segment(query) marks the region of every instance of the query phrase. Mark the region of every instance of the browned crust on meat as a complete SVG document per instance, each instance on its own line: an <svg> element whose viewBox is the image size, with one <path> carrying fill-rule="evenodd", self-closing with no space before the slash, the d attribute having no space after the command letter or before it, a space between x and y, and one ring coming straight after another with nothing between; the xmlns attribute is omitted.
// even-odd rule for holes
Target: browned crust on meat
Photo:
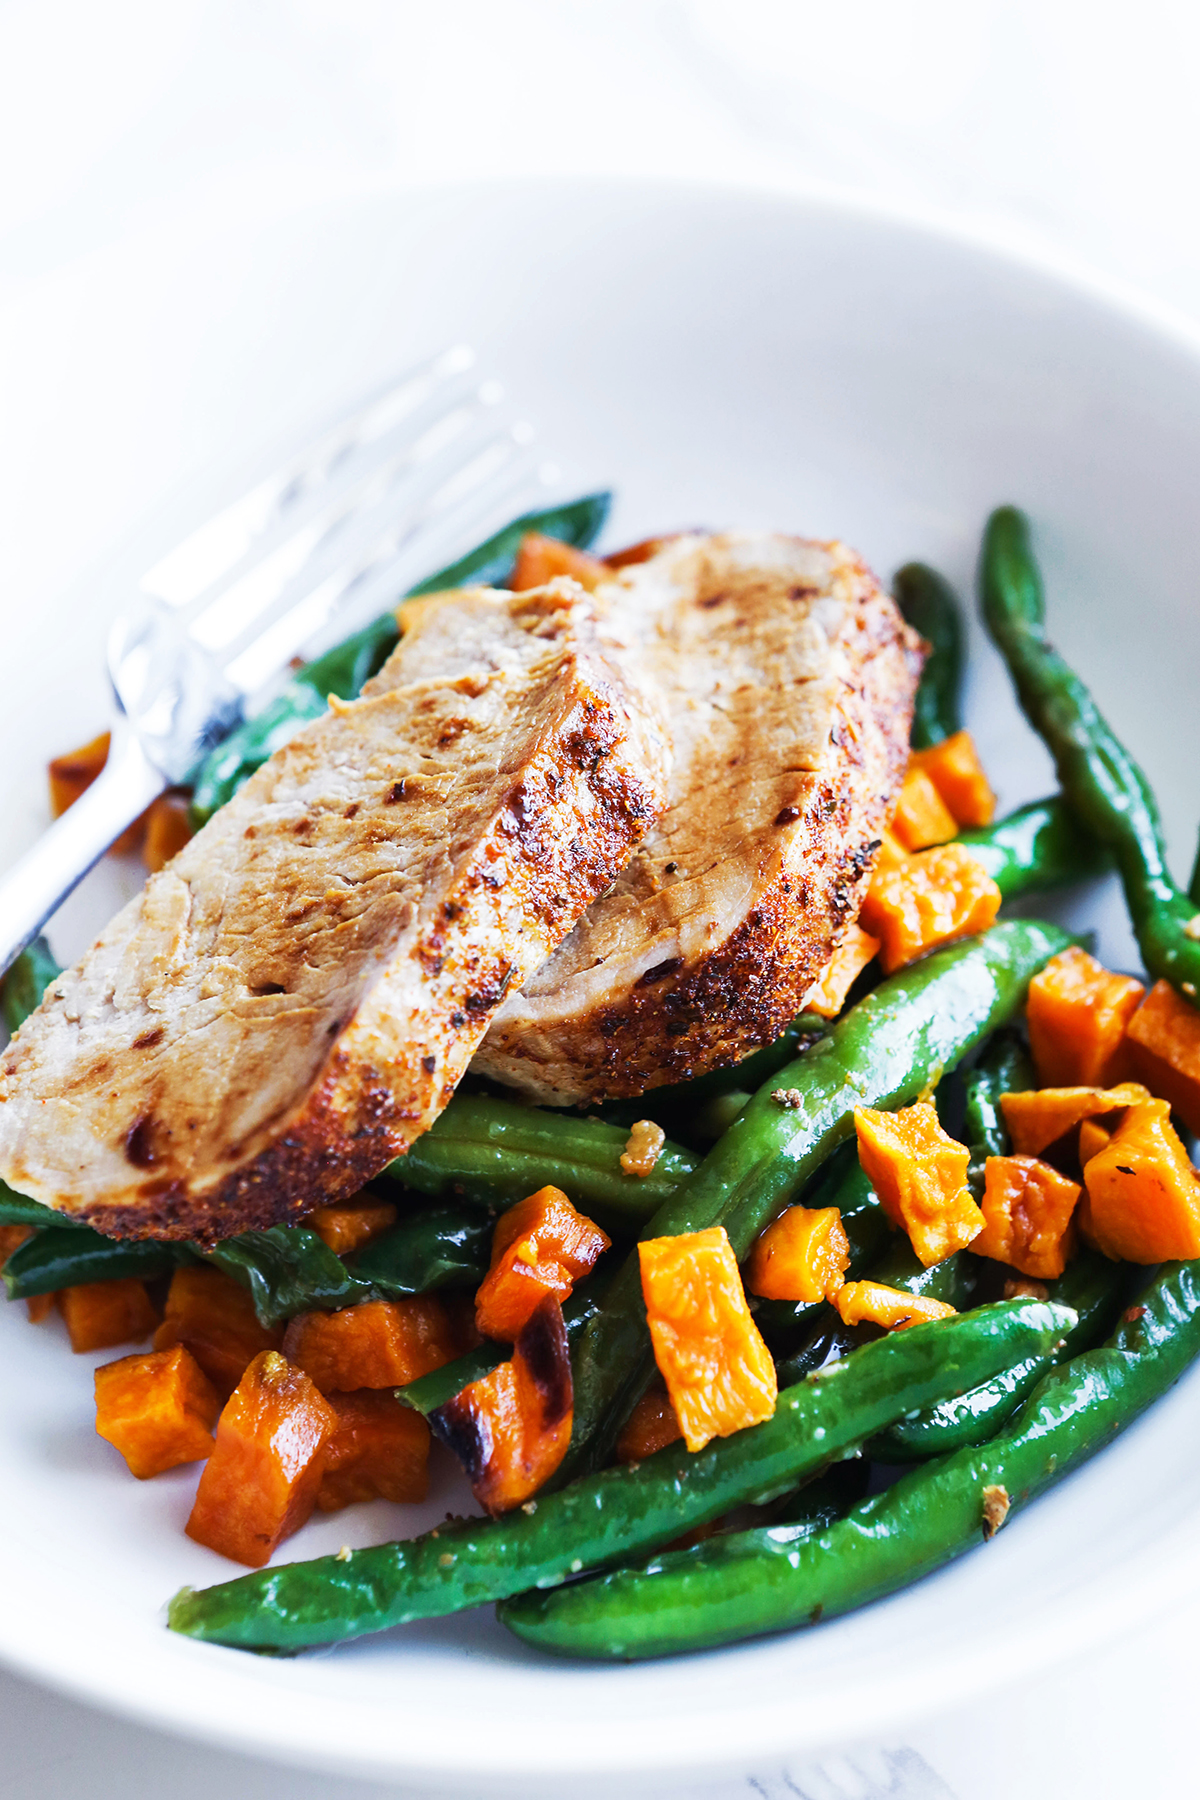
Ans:
<svg viewBox="0 0 1200 1800"><path fill-rule="evenodd" d="M130 1013L127 1045L106 1039L99 1054L77 1051L69 1085L57 1081L57 1092L93 1106L106 1156L121 1169L97 1183L97 1192L46 1191L46 1146L33 1126L31 1145L10 1139L3 1173L15 1185L114 1236L213 1241L236 1232L295 1221L320 1204L355 1192L426 1129L447 1101L510 983L520 985L618 872L664 801L665 766L643 750L642 727L584 629L585 657L568 646L550 652L543 697L534 688L530 713L540 722L527 743L522 736L516 777L482 828L448 847L453 877L403 953L366 987L350 1017L315 1016L330 1045L302 1092L211 1161L189 1158L188 1103L169 1082L172 1045L162 1030L138 1031L143 1015ZM0 1060L0 1130L7 1099L19 1100L26 1065L37 1075L40 1026L36 1014ZM534 594L509 603L513 614L529 614L535 634L555 639L581 591ZM290 969L270 968L284 980L236 988L228 1011L268 1019L289 1005ZM386 960L413 902L384 894L382 920L371 914L369 945ZM370 833L402 831L402 808L376 801L355 824ZM339 925L337 897L326 893L327 927ZM487 686L462 682L461 709ZM251 944L241 982L257 981ZM278 758L312 755L297 739ZM49 1016L64 997L52 991L42 1011ZM181 877L166 872L152 881L182 887ZM296 940L290 954L304 961L304 943Z"/></svg>
<svg viewBox="0 0 1200 1800"><path fill-rule="evenodd" d="M906 769L912 708L925 649L865 566L853 562L857 607L854 677L840 685L827 765L799 804L782 810L775 844L765 852L777 865L746 917L721 943L686 968L650 968L633 987L585 1016L512 1030L502 1014L484 1044L476 1066L546 1099L584 1101L632 1096L734 1063L778 1035L798 1012L862 905L876 851ZM570 1088L562 1082L562 1063L570 1064Z"/></svg>

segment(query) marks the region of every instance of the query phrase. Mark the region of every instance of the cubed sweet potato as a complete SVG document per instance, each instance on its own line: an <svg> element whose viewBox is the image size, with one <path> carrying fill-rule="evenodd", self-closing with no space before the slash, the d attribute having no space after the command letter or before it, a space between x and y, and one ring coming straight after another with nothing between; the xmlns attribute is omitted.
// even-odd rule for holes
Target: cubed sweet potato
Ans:
<svg viewBox="0 0 1200 1800"><path fill-rule="evenodd" d="M1200 1181L1170 1120L1169 1102L1152 1098L1128 1107L1107 1144L1089 1159L1083 1171L1087 1197L1085 1219L1087 1239L1112 1258L1141 1264L1200 1258Z"/></svg>
<svg viewBox="0 0 1200 1800"><path fill-rule="evenodd" d="M260 1325L249 1293L235 1279L215 1267L198 1264L182 1266L174 1272L167 1297L163 1322L155 1336L154 1349L166 1349L180 1343L187 1347L223 1399L230 1395L253 1359L266 1350L279 1349L283 1330Z"/></svg>
<svg viewBox="0 0 1200 1800"><path fill-rule="evenodd" d="M316 1501L319 1511L336 1511L348 1505L380 1498L397 1503L417 1503L425 1500L428 1482L429 1426L421 1414L400 1404L389 1391L365 1390L352 1393L335 1393L327 1397L335 1416L335 1426L324 1451L324 1470Z"/></svg>
<svg viewBox="0 0 1200 1800"><path fill-rule="evenodd" d="M1033 1278L1052 1281L1062 1274L1074 1251L1077 1234L1073 1217L1082 1193L1082 1187L1036 1156L1016 1154L988 1158L985 1163L985 1187L981 1205L986 1225L970 1246L974 1253L1008 1265Z"/></svg>
<svg viewBox="0 0 1200 1800"><path fill-rule="evenodd" d="M593 591L601 582L612 577L613 571L606 563L582 550L540 533L527 533L521 540L510 583L512 591L519 592L542 586L558 576L568 576L577 581L589 591Z"/></svg>
<svg viewBox="0 0 1200 1800"><path fill-rule="evenodd" d="M1155 1095L1170 1102L1192 1133L1200 1134L1200 1012L1163 979L1155 983L1139 1010L1133 1013L1127 1025L1126 1040L1134 1071Z"/></svg>
<svg viewBox="0 0 1200 1800"><path fill-rule="evenodd" d="M27 1241L33 1234L33 1226L18 1224L0 1225L0 1269L21 1244Z"/></svg>
<svg viewBox="0 0 1200 1800"><path fill-rule="evenodd" d="M1148 1090L1137 1083L1123 1083L1111 1088L1088 1086L1038 1089L1000 1095L1000 1104L1014 1151L1022 1155L1037 1156L1086 1120L1111 1115L1132 1104L1150 1097Z"/></svg>
<svg viewBox="0 0 1200 1800"><path fill-rule="evenodd" d="M832 1297L843 1282L850 1259L849 1245L838 1207L811 1209L797 1205L788 1208L761 1233L752 1250L745 1283L751 1293L770 1299L809 1303Z"/></svg>
<svg viewBox="0 0 1200 1800"><path fill-rule="evenodd" d="M158 1324L158 1315L150 1301L144 1282L136 1277L70 1286L58 1292L57 1301L65 1321L73 1351L80 1353L103 1349L145 1338Z"/></svg>
<svg viewBox="0 0 1200 1800"><path fill-rule="evenodd" d="M933 1104L920 1102L892 1113L862 1107L855 1110L859 1160L892 1224L906 1231L917 1257L928 1268L972 1243L985 1221L967 1186L968 1149L944 1132Z"/></svg>
<svg viewBox="0 0 1200 1800"><path fill-rule="evenodd" d="M616 1458L621 1463L639 1462L682 1437L682 1431L664 1383L660 1379L653 1381L634 1406L616 1444Z"/></svg>
<svg viewBox="0 0 1200 1800"><path fill-rule="evenodd" d="M992 925L1002 899L998 886L964 847L953 842L908 857L903 863L887 866L877 864L859 917L860 926L881 943L880 960L885 973L891 973L927 951L960 938L980 933Z"/></svg>
<svg viewBox="0 0 1200 1800"><path fill-rule="evenodd" d="M490 1268L476 1294L476 1327L484 1337L512 1342L544 1297L552 1293L561 1304L570 1294L576 1280L590 1271L611 1240L589 1219L578 1212L560 1189L547 1185L500 1215L494 1230Z"/></svg>
<svg viewBox="0 0 1200 1800"><path fill-rule="evenodd" d="M840 1014L850 988L860 973L880 950L880 942L856 924L850 924L818 983L805 995L804 1010L831 1019Z"/></svg>
<svg viewBox="0 0 1200 1800"><path fill-rule="evenodd" d="M921 768L910 765L897 800L890 830L906 851L912 853L945 843L954 838L959 828L955 819L930 777Z"/></svg>
<svg viewBox="0 0 1200 1800"><path fill-rule="evenodd" d="M304 1218L303 1224L320 1236L327 1246L338 1255L348 1255L388 1230L396 1222L397 1210L394 1204L370 1195L349 1202L319 1208Z"/></svg>
<svg viewBox="0 0 1200 1800"><path fill-rule="evenodd" d="M336 1311L303 1313L289 1322L282 1345L287 1359L306 1373L323 1393L402 1386L444 1365L459 1352L441 1300L432 1294L395 1301L372 1301Z"/></svg>
<svg viewBox="0 0 1200 1800"><path fill-rule="evenodd" d="M557 1469L569 1445L573 1419L573 1390L569 1350L560 1305L553 1295L545 1295L516 1338L512 1358L466 1388L430 1416L432 1431L458 1456L478 1501L495 1517L530 1499Z"/></svg>
<svg viewBox="0 0 1200 1800"><path fill-rule="evenodd" d="M324 1450L337 1425L334 1409L303 1372L292 1367L277 1351L264 1351L251 1362L218 1419L215 1445L203 1471L186 1531L190 1537L221 1554L250 1567L263 1567L281 1542L307 1520L314 1507L324 1471Z"/></svg>
<svg viewBox="0 0 1200 1800"><path fill-rule="evenodd" d="M119 1451L135 1476L144 1480L173 1467L208 1458L213 1448L213 1431L221 1406L219 1396L189 1352L180 1344L171 1349L127 1356L95 1370L96 1432Z"/></svg>
<svg viewBox="0 0 1200 1800"><path fill-rule="evenodd" d="M833 1298L833 1303L845 1324L851 1326L866 1323L875 1324L887 1330L896 1330L954 1315L956 1309L951 1305L928 1296L916 1295L870 1280L860 1280L843 1284Z"/></svg>
<svg viewBox="0 0 1200 1800"><path fill-rule="evenodd" d="M713 1437L724 1437L773 1416L778 1393L774 1364L749 1311L736 1258L723 1226L643 1241L638 1246L643 1295L654 1354L689 1452L701 1450Z"/></svg>
<svg viewBox="0 0 1200 1800"><path fill-rule="evenodd" d="M150 873L160 872L189 841L194 834L190 814L190 795L187 790L173 789L153 801L145 816L145 834L141 853Z"/></svg>
<svg viewBox="0 0 1200 1800"><path fill-rule="evenodd" d="M1145 993L1142 984L1133 978L1111 972L1080 947L1073 946L1053 957L1031 980L1026 1006L1031 1051L1041 1087L1113 1086L1133 1072L1132 1059L1124 1043L1126 1031Z"/></svg>
<svg viewBox="0 0 1200 1800"><path fill-rule="evenodd" d="M912 752L908 769L921 771L929 777L960 829L984 827L992 822L995 810L995 798L982 767L971 734L963 729L933 746Z"/></svg>

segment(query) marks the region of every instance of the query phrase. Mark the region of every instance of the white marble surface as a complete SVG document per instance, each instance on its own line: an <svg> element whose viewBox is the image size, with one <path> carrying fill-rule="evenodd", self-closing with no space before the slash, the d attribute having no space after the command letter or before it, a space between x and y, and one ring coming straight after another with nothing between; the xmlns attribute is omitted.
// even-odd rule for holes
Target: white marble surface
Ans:
<svg viewBox="0 0 1200 1800"><path fill-rule="evenodd" d="M300 207L408 183L497 174L611 172L677 175L783 186L820 181L962 218L1029 248L1075 259L1200 320L1200 251L1194 198L1200 158L1200 15L1174 0L911 0L842 0L658 0L443 0L435 7L399 0L68 0L0 0L0 603L8 623L80 577L159 499L167 476L201 454L205 436L203 365L181 362L176 388L160 396L157 442L119 398L139 376L138 342L191 324L155 311L162 271L194 270L198 306L236 303L205 254L218 229L253 233ZM853 1747L820 1768L750 1772L727 1795L984 1800L1193 1791L1187 1736L1200 1656L1182 1615L1033 1684L1018 1669L996 1668L994 1694L966 1711L914 1720L901 1742ZM1 1788L13 1800L99 1800L151 1792L248 1800L284 1791L294 1800L383 1795L384 1789L269 1766L165 1738L0 1675ZM63 345L83 316L112 354L85 378ZM81 406L111 420L102 455L69 429Z"/></svg>

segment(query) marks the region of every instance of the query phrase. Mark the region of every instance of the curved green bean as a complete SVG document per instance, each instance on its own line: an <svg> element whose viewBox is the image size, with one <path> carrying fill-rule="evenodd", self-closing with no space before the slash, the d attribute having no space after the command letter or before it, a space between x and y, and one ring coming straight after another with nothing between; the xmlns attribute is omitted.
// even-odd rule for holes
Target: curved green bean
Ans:
<svg viewBox="0 0 1200 1800"><path fill-rule="evenodd" d="M1112 863L1107 852L1083 825L1060 795L1029 803L987 827L961 832L954 841L966 848L996 882L1004 899L1049 890L1098 877L1109 871Z"/></svg>
<svg viewBox="0 0 1200 1800"><path fill-rule="evenodd" d="M914 749L931 747L962 729L961 691L965 657L965 635L960 603L953 589L935 570L917 561L903 566L894 576L893 593L904 617L931 645L915 699L911 738Z"/></svg>

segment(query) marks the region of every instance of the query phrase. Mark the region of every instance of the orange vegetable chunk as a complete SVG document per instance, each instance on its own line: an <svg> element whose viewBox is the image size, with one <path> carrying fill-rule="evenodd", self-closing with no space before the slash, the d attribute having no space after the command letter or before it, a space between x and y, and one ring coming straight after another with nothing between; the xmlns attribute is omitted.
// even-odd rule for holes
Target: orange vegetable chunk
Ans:
<svg viewBox="0 0 1200 1800"><path fill-rule="evenodd" d="M96 1432L120 1452L134 1476L144 1480L173 1467L208 1458L213 1448L213 1431L221 1406L220 1397L189 1352L180 1344L171 1349L127 1356L95 1370Z"/></svg>
<svg viewBox="0 0 1200 1800"><path fill-rule="evenodd" d="M48 766L51 813L54 818L61 816L86 790L97 778L106 764L110 747L110 733L105 731L79 748L52 759ZM141 814L112 845L113 853L126 854L136 850L142 840L147 814Z"/></svg>
<svg viewBox="0 0 1200 1800"><path fill-rule="evenodd" d="M912 752L908 769L921 771L928 776L960 829L983 827L991 823L995 812L995 796L983 770L971 733L963 729L931 747Z"/></svg>
<svg viewBox="0 0 1200 1800"><path fill-rule="evenodd" d="M680 1425L663 1382L656 1379L639 1398L619 1436L616 1446L616 1458L620 1463L640 1462L683 1436Z"/></svg>
<svg viewBox="0 0 1200 1800"><path fill-rule="evenodd" d="M162 795L152 803L145 816L145 835L142 847L143 858L150 873L160 872L189 841L194 834L190 816L190 795L188 791L173 789Z"/></svg>
<svg viewBox="0 0 1200 1800"><path fill-rule="evenodd" d="M33 1226L16 1224L0 1225L0 1268L21 1244L28 1240L33 1234Z"/></svg>
<svg viewBox="0 0 1200 1800"><path fill-rule="evenodd" d="M476 1294L476 1326L483 1337L512 1342L547 1293L555 1296L560 1304L570 1295L575 1281L590 1271L611 1240L589 1219L578 1212L560 1189L547 1185L502 1214L494 1229L490 1269Z"/></svg>
<svg viewBox="0 0 1200 1800"><path fill-rule="evenodd" d="M79 1353L108 1348L147 1337L158 1323L158 1316L150 1301L143 1281L137 1278L122 1279L76 1285L59 1291L57 1301L65 1321L73 1351Z"/></svg>
<svg viewBox="0 0 1200 1800"><path fill-rule="evenodd" d="M875 874L884 869L903 865L908 862L910 854L890 830L883 828L880 833L879 846L876 852L874 866Z"/></svg>
<svg viewBox="0 0 1200 1800"><path fill-rule="evenodd" d="M264 1351L252 1361L219 1417L214 1448L203 1470L186 1531L190 1537L229 1558L254 1568L264 1566L280 1543L307 1520L313 1509L324 1471L324 1450L336 1427L336 1413L305 1374L291 1366L278 1351Z"/></svg>
<svg viewBox="0 0 1200 1800"><path fill-rule="evenodd" d="M1078 1145L1079 1164L1084 1167L1099 1150L1105 1148L1111 1139L1112 1129L1100 1119L1090 1118L1083 1120L1080 1125Z"/></svg>
<svg viewBox="0 0 1200 1800"><path fill-rule="evenodd" d="M1018 1154L1036 1156L1086 1119L1103 1116L1150 1097L1147 1089L1136 1083L1124 1083L1110 1089L1084 1086L1060 1088L1045 1088L1001 1095L1000 1104L1014 1149Z"/></svg>
<svg viewBox="0 0 1200 1800"><path fill-rule="evenodd" d="M1075 1248L1074 1212L1082 1194L1082 1187L1033 1155L990 1156L985 1163L985 1187L982 1202L985 1227L972 1243L972 1252L1016 1268L1020 1273L1043 1281L1060 1277Z"/></svg>
<svg viewBox="0 0 1200 1800"><path fill-rule="evenodd" d="M569 1445L573 1420L573 1391L569 1350L560 1305L553 1295L545 1295L517 1337L512 1358L467 1387L429 1417L434 1433L459 1457L477 1499L493 1517L510 1510L535 1494L557 1469Z"/></svg>
<svg viewBox="0 0 1200 1800"><path fill-rule="evenodd" d="M987 929L994 920L1002 898L998 886L964 847L951 843L913 855L903 863L875 870L859 917L861 927L880 941L883 971L890 974L928 950Z"/></svg>
<svg viewBox="0 0 1200 1800"><path fill-rule="evenodd" d="M1154 1094L1168 1101L1193 1133L1200 1134L1200 1013L1167 982L1159 979L1127 1026L1126 1041L1134 1069Z"/></svg>
<svg viewBox="0 0 1200 1800"><path fill-rule="evenodd" d="M434 1294L395 1301L370 1301L334 1312L311 1312L291 1319L282 1342L285 1356L308 1375L323 1393L401 1386L443 1366L459 1352L443 1306Z"/></svg>
<svg viewBox="0 0 1200 1800"><path fill-rule="evenodd" d="M184 1344L223 1399L229 1397L252 1360L265 1350L279 1348L283 1330L266 1328L258 1322L250 1294L235 1279L213 1266L197 1265L178 1268L172 1276L162 1323L154 1338L156 1351Z"/></svg>
<svg viewBox="0 0 1200 1800"><path fill-rule="evenodd" d="M960 827L928 774L910 763L896 805L891 824L891 832L907 852L917 852L953 839Z"/></svg>
<svg viewBox="0 0 1200 1800"><path fill-rule="evenodd" d="M778 1397L774 1364L750 1313L733 1249L723 1226L705 1230L640 1241L638 1247L642 1286L654 1354L689 1452L697 1452L714 1437L723 1437L772 1417Z"/></svg>
<svg viewBox="0 0 1200 1800"><path fill-rule="evenodd" d="M838 1207L811 1209L792 1205L761 1233L752 1250L746 1280L749 1291L764 1298L809 1303L831 1298L842 1284L850 1259L849 1245Z"/></svg>
<svg viewBox="0 0 1200 1800"><path fill-rule="evenodd" d="M880 943L856 924L851 923L818 982L805 996L804 1009L826 1018L834 1018L841 1011L850 988L857 977L879 951Z"/></svg>
<svg viewBox="0 0 1200 1800"><path fill-rule="evenodd" d="M1200 1181L1170 1120L1169 1102L1153 1098L1130 1106L1113 1132L1109 1143L1090 1158L1083 1172L1088 1200L1086 1222L1088 1238L1109 1257L1141 1264L1200 1257Z"/></svg>
<svg viewBox="0 0 1200 1800"><path fill-rule="evenodd" d="M854 1110L859 1160L891 1222L905 1231L919 1260L928 1268L973 1242L985 1221L967 1186L968 1149L943 1131L934 1105L923 1101L893 1113L864 1108Z"/></svg>
<svg viewBox="0 0 1200 1800"><path fill-rule="evenodd" d="M396 1222L397 1209L392 1203L368 1197L359 1200L318 1208L301 1222L317 1234L329 1248L339 1255L347 1255L379 1236Z"/></svg>
<svg viewBox="0 0 1200 1800"><path fill-rule="evenodd" d="M954 1315L956 1310L953 1306L928 1296L916 1295L870 1280L846 1282L833 1297L833 1303L846 1325L869 1323L878 1325L888 1330L896 1330Z"/></svg>
<svg viewBox="0 0 1200 1800"><path fill-rule="evenodd" d="M1027 1021L1032 1054L1040 1085L1047 1087L1093 1086L1110 1087L1130 1073L1130 1057L1124 1046L1126 1030L1144 995L1143 985L1130 977L1107 971L1096 959L1079 947L1071 947L1052 958L1030 981L1027 1005Z"/></svg>
<svg viewBox="0 0 1200 1800"><path fill-rule="evenodd" d="M54 1309L57 1297L54 1292L30 1297L26 1302L28 1317L30 1322L36 1324L44 1321Z"/></svg>
<svg viewBox="0 0 1200 1800"><path fill-rule="evenodd" d="M612 577L612 569L603 561L577 548L554 538L537 533L527 533L521 540L510 583L511 591L519 592L542 586L558 576L572 577L590 592L603 581Z"/></svg>
<svg viewBox="0 0 1200 1800"><path fill-rule="evenodd" d="M334 1430L325 1447L323 1475L316 1499L317 1509L326 1512L378 1498L397 1503L419 1503L427 1497L430 1429L422 1415L400 1404L389 1392L365 1390L351 1393L335 1393L327 1397L335 1416Z"/></svg>

